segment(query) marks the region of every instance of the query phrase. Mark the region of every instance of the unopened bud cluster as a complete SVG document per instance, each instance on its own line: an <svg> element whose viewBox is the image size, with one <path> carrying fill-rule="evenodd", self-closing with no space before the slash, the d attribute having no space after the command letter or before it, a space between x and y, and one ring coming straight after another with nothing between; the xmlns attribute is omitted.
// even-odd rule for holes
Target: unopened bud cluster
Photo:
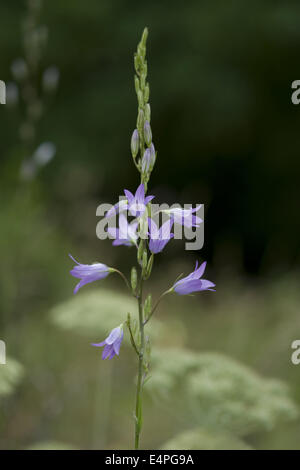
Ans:
<svg viewBox="0 0 300 470"><path fill-rule="evenodd" d="M145 58L146 54L146 42L148 34L147 28L145 28L140 42L137 48L137 51L134 57L134 62L136 74L134 79L135 81L135 90L137 95L138 105L138 113L136 127L132 135L131 142L131 151L134 162L141 174L142 180L146 190L150 175L154 166L156 158L156 154L153 142L152 141L152 132L150 123L151 117L151 110L149 102L150 90L147 80L147 62ZM140 158L138 158L138 154L140 154Z"/></svg>

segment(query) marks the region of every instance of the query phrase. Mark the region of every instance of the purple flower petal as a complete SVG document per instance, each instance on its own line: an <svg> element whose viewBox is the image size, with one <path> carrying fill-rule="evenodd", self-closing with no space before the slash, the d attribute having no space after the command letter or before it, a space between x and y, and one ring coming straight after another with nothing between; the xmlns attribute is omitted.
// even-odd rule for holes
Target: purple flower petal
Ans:
<svg viewBox="0 0 300 470"><path fill-rule="evenodd" d="M101 263L96 263L89 265L81 264L77 261L70 255L69 255L76 264L70 272L73 277L80 279L80 282L76 286L74 290L75 295L81 287L89 283L99 280L103 279L108 276L110 272L110 268L106 265Z"/></svg>
<svg viewBox="0 0 300 470"><path fill-rule="evenodd" d="M200 279L204 273L206 265L206 261L202 263L198 269L198 262L196 262L195 270L187 276L179 280L174 284L172 289L179 295L186 295L195 292L207 290L214 290L215 284L208 280Z"/></svg>
<svg viewBox="0 0 300 470"><path fill-rule="evenodd" d="M92 343L93 346L100 347L104 346L104 348L102 354L102 359L104 360L107 358L112 359L115 355L119 355L120 348L123 338L124 334L123 331L123 327L121 324L120 326L115 328L111 331L109 335L103 342L99 343Z"/></svg>

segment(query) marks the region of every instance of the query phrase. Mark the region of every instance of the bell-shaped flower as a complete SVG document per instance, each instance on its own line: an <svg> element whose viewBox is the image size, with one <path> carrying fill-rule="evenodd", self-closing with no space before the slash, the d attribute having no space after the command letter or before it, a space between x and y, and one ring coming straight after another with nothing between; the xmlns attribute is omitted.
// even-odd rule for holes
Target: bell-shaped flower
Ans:
<svg viewBox="0 0 300 470"><path fill-rule="evenodd" d="M124 334L123 329L123 325L120 325L112 330L109 335L103 342L97 343L92 343L93 346L98 347L104 347L102 354L102 359L104 360L108 357L110 361L115 355L119 355L120 348L123 338Z"/></svg>
<svg viewBox="0 0 300 470"><path fill-rule="evenodd" d="M201 205L201 204L194 208L185 209L179 208L175 208L161 211L165 213L166 213L173 219L175 223L179 224L188 228L197 227L199 227L199 224L204 221L199 217L194 214L200 209Z"/></svg>
<svg viewBox="0 0 300 470"><path fill-rule="evenodd" d="M146 206L155 196L145 196L144 184L140 184L135 193L136 194L132 194L129 190L125 189L124 192L126 198L121 200L109 209L105 215L106 218L112 217L119 213L121 213L128 210L130 214L135 217L138 217L144 213Z"/></svg>
<svg viewBox="0 0 300 470"><path fill-rule="evenodd" d="M146 205L155 197L153 196L146 196L145 198L145 192L144 185L142 182L137 189L135 195L133 195L130 191L125 189L124 192L128 202L128 209L130 214L135 217L140 217L144 212L146 208Z"/></svg>
<svg viewBox="0 0 300 470"><path fill-rule="evenodd" d="M138 223L139 222L135 221L128 223L127 219L124 214L120 214L119 219L119 228L111 227L108 228L107 231L114 240L112 245L116 246L123 245L128 246L137 245L137 241L139 237L138 232L137 234Z"/></svg>
<svg viewBox="0 0 300 470"><path fill-rule="evenodd" d="M95 263L90 265L78 263L70 254L70 257L76 264L70 272L70 274L76 278L80 279L80 282L76 286L74 290L74 294L76 294L80 288L86 284L99 280L103 279L109 275L109 273L114 271L113 269L104 264L100 263Z"/></svg>
<svg viewBox="0 0 300 470"><path fill-rule="evenodd" d="M152 253L156 254L162 251L166 245L174 236L174 235L171 231L173 225L173 221L174 220L170 219L163 223L159 229L153 219L148 218L148 222L149 230L148 234L149 236L149 248Z"/></svg>
<svg viewBox="0 0 300 470"><path fill-rule="evenodd" d="M198 260L194 271L186 277L181 279L176 282L171 289L175 291L178 295L186 295L195 292L207 290L214 291L215 284L210 281L204 279L200 279L204 273L206 265L206 261L202 263L198 269Z"/></svg>

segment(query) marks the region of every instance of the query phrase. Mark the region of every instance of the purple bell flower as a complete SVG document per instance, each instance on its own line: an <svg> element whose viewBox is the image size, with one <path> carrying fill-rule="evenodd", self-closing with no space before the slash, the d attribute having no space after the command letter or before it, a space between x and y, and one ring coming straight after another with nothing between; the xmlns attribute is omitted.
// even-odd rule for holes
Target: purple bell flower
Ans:
<svg viewBox="0 0 300 470"><path fill-rule="evenodd" d="M197 227L199 227L199 224L204 221L199 217L193 214L195 213L200 209L201 205L201 204L195 208L185 209L179 208L175 208L167 210L161 211L166 213L173 219L175 223L179 224L188 228Z"/></svg>
<svg viewBox="0 0 300 470"><path fill-rule="evenodd" d="M125 189L124 192L126 199L124 199L115 204L105 215L106 218L114 216L118 213L121 213L128 210L130 214L135 217L139 217L145 212L146 206L155 196L149 196L145 197L144 185L140 184L136 191L134 196L129 190Z"/></svg>
<svg viewBox="0 0 300 470"><path fill-rule="evenodd" d="M170 233L173 225L173 221L174 220L170 219L163 223L159 229L154 221L150 218L148 218L149 230L148 235L149 233L149 247L150 251L154 254L161 252L169 241L174 237L174 233Z"/></svg>
<svg viewBox="0 0 300 470"><path fill-rule="evenodd" d="M155 197L153 196L149 196L145 197L144 183L143 185L143 183L138 186L138 187L134 196L130 191L125 189L124 192L128 202L128 209L131 215L135 217L140 217L144 212L146 208L146 205Z"/></svg>
<svg viewBox="0 0 300 470"><path fill-rule="evenodd" d="M174 284L171 290L174 290L177 294L181 295L185 295L190 294L194 292L206 290L214 291L215 284L210 281L204 279L200 279L204 273L206 265L206 261L202 263L198 269L198 260L194 271L186 277L179 280Z"/></svg>
<svg viewBox="0 0 300 470"><path fill-rule="evenodd" d="M112 227L107 229L108 232L114 240L113 245L116 246L122 245L129 246L136 245L139 237L137 233L138 224L137 220L129 224L124 214L120 214L119 219L119 228Z"/></svg>
<svg viewBox="0 0 300 470"><path fill-rule="evenodd" d="M103 347L104 345L104 349L102 353L102 359L104 360L108 357L110 361L115 355L119 355L120 348L123 338L124 334L123 329L123 325L120 325L112 330L109 335L103 342L99 343L92 343L93 346L98 347Z"/></svg>
<svg viewBox="0 0 300 470"><path fill-rule="evenodd" d="M100 263L95 263L90 265L82 264L78 262L70 255L69 255L72 260L77 264L69 273L76 278L80 279L80 282L76 286L74 290L74 294L76 294L80 288L86 284L102 279L108 276L110 272L113 272L113 269L104 264Z"/></svg>

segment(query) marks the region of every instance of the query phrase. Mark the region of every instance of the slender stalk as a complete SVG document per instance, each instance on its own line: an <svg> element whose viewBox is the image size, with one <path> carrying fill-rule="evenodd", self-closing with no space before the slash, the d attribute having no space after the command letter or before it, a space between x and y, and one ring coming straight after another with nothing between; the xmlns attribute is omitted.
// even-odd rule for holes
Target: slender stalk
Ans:
<svg viewBox="0 0 300 470"><path fill-rule="evenodd" d="M113 272L115 272L119 274L121 276L125 283L128 289L131 291L131 289L128 281L124 274L122 272L115 268L112 268Z"/></svg>
<svg viewBox="0 0 300 470"><path fill-rule="evenodd" d="M139 356L139 351L135 342L133 333L131 327L130 321L128 319L127 321L127 326L129 331L131 343L137 355Z"/></svg>
<svg viewBox="0 0 300 470"><path fill-rule="evenodd" d="M140 436L142 423L142 389L143 367L144 354L145 342L144 333L143 312L142 299L143 281L141 273L139 292L137 297L138 303L139 322L140 340L140 344L138 366L138 371L137 384L136 395L135 428L135 449L138 449L139 447Z"/></svg>
<svg viewBox="0 0 300 470"><path fill-rule="evenodd" d="M164 296L171 292L171 289L168 290L161 294L151 311L147 318L144 321L144 326L146 325L154 313L160 302Z"/></svg>

